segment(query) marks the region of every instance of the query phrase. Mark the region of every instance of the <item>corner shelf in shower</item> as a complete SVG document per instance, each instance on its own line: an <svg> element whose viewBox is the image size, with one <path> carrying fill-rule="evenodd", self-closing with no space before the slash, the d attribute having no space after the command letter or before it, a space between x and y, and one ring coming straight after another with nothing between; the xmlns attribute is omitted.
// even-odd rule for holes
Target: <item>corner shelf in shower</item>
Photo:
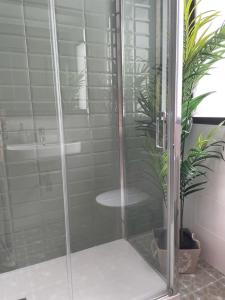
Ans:
<svg viewBox="0 0 225 300"><path fill-rule="evenodd" d="M122 200L121 193L120 189L108 191L101 194L96 197L96 202L104 206L113 207L118 207L135 205L148 200L150 196L146 193L139 190L135 188L127 188L124 193L124 200Z"/></svg>

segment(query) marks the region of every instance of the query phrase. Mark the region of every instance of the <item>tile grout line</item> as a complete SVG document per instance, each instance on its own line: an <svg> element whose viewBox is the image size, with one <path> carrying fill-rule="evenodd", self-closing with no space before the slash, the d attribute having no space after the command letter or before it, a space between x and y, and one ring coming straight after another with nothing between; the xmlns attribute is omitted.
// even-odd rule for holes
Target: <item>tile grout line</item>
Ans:
<svg viewBox="0 0 225 300"><path fill-rule="evenodd" d="M207 284L206 285L201 287L202 288L197 288L196 290L185 295L184 296L184 297L193 295L193 296L198 292L208 287L213 284L217 283L218 282L223 278L225 278L225 276L220 277L222 278L217 279L214 277L216 280ZM223 285L225 286L224 283Z"/></svg>

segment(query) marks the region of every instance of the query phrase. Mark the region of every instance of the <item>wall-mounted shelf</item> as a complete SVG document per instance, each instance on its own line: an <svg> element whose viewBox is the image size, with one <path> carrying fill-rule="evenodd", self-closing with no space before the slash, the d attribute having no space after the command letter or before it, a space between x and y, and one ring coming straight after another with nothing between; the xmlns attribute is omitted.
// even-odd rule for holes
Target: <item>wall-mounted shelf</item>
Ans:
<svg viewBox="0 0 225 300"><path fill-rule="evenodd" d="M124 197L125 195L124 204L122 199L121 198L121 192L119 189L106 192L99 195L96 198L97 203L98 203L104 206L113 207L118 207L135 205L142 202L146 201L149 199L149 195L147 193L137 190L139 189L133 188L128 188L125 190Z"/></svg>
<svg viewBox="0 0 225 300"><path fill-rule="evenodd" d="M58 144L15 144L11 145L6 145L6 150L14 153L19 155L21 154L26 157L29 157L36 154L34 153L37 152L39 157L51 157L60 156L60 145ZM76 142L72 143L67 143L65 144L65 148L66 154L73 154L80 153L81 151L81 143L79 142Z"/></svg>

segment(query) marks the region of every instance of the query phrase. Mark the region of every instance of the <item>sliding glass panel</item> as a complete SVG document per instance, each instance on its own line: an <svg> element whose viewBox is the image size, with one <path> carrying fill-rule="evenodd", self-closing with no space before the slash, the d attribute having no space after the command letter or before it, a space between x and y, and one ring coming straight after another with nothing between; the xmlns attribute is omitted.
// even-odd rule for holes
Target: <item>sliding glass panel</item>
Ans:
<svg viewBox="0 0 225 300"><path fill-rule="evenodd" d="M59 142L58 120L55 102L50 35L48 0L15 0L0 0L0 111L1 145L0 164L1 172L0 225L0 295L1 300L22 299L44 300L57 299L68 299L68 290L66 260L65 229L62 182L61 160Z"/></svg>
<svg viewBox="0 0 225 300"><path fill-rule="evenodd" d="M167 77L167 12L167 2L139 0L120 1L104 0L94 0L70 1L56 0L56 24L58 39L60 78L63 110L69 204L71 263L74 299L116 300L149 299L167 294L166 268L168 263L167 250L166 205L167 198L166 141ZM161 238L162 255L158 251L158 234ZM122 41L120 21L123 25L124 50L122 48ZM124 86L124 100L120 97L123 92L121 88L122 78ZM123 65L123 79L121 71L121 61ZM124 14L120 20L121 12L122 7ZM162 257L162 262L157 258Z"/></svg>
<svg viewBox="0 0 225 300"><path fill-rule="evenodd" d="M66 157L67 161L68 189L70 208L70 225L71 251L76 252L117 239L121 237L120 210L108 207L108 197L104 198L104 193L112 191L119 195L119 161L118 157L116 112L115 91L115 81L113 72L115 61L112 46L113 38L115 34L112 30L114 19L112 14L111 1L66 1L56 0L56 17L59 48L59 62L64 119L65 139L66 146L71 148ZM76 273L76 265L73 269Z"/></svg>
<svg viewBox="0 0 225 300"><path fill-rule="evenodd" d="M1 299L64 300L146 300L167 294L167 267L169 263L167 255L167 206L168 202L167 187L167 122L167 37L167 0L0 0L0 197L0 287Z"/></svg>
<svg viewBox="0 0 225 300"><path fill-rule="evenodd" d="M166 132L167 98L167 41L168 37L167 10L168 1L148 0L124 0L124 89L125 123L126 189L126 226L127 238L131 244L152 268L152 272L149 276L152 288L149 292L149 298L159 296L167 293L166 275L168 262L167 249L167 225L166 221L167 213L167 157L166 142L167 136Z"/></svg>

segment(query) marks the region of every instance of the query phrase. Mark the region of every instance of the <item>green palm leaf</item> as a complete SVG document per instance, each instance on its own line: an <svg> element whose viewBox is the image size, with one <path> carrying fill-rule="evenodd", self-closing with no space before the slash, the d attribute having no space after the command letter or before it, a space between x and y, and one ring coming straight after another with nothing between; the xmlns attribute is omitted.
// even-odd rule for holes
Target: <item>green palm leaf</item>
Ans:
<svg viewBox="0 0 225 300"><path fill-rule="evenodd" d="M210 24L219 16L219 12L215 11L206 11L200 14L194 14L197 7L202 0L195 0L196 4L193 7L193 0L184 0L184 45L183 68L182 112L181 158L180 177L181 218L181 227L184 205L184 200L187 196L202 190L207 186L207 172L213 171L208 164L211 159L224 160L223 153L223 149L225 142L223 138L217 138L217 134L223 123L211 130L205 135L200 134L196 140L194 146L187 150L186 141L192 129L192 118L193 114L198 107L212 92L205 93L201 95L196 95L194 91L200 80L205 76L209 76L212 69L217 62L225 58L225 23L213 32L209 30ZM148 148L148 159L154 174L160 185L164 195L164 200L166 197L166 190L168 167L168 153L159 153L155 146L156 114L159 106L157 94L159 88L155 82L141 78L139 85L141 89L137 94L137 129L141 136L146 137L146 148ZM140 72L148 73L150 69L140 68ZM160 72L161 66L157 67Z"/></svg>

